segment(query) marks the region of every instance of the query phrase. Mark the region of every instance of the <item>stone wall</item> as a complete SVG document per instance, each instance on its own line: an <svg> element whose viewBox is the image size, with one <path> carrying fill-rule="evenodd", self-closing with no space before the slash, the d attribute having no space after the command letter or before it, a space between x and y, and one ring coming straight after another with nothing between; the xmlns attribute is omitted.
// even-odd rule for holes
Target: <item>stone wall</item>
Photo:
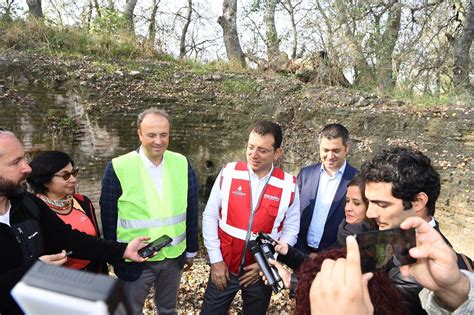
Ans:
<svg viewBox="0 0 474 315"><path fill-rule="evenodd" d="M352 146L349 157L350 162L358 167L366 160L371 158L375 153L389 145L409 145L417 148L430 157L435 167L440 173L442 181L442 190L437 206L436 218L440 221L442 229L456 248L474 257L474 242L470 241L474 235L474 196L473 192L474 176L473 154L474 144L474 108L470 106L457 106L429 108L423 108L397 102L376 98L357 92L328 87L307 87L302 90L302 98L277 111L276 117L286 125L285 144L286 154L284 160L285 166L296 174L301 166L308 165L319 161L317 138L318 131L327 123L338 122L347 126L351 134Z"/></svg>

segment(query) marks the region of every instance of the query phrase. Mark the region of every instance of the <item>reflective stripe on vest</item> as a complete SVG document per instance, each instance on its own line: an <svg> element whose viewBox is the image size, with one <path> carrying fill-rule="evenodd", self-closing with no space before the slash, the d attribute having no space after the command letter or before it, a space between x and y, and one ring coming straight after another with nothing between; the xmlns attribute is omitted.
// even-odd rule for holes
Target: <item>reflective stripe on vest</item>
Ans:
<svg viewBox="0 0 474 315"><path fill-rule="evenodd" d="M137 236L150 236L152 241L165 234L173 239L172 243L149 260L158 261L167 258L176 258L184 252L186 245L186 220L188 177L188 164L185 156L166 150L163 159L163 165L162 192L161 196L157 193L156 188L139 154L135 151L119 157L112 160L114 170L120 182L122 193L118 200L117 239L123 242L129 242Z"/></svg>
<svg viewBox="0 0 474 315"><path fill-rule="evenodd" d="M182 234L172 238L172 242L167 246L176 246L180 244L182 242L186 240L186 232L182 233ZM130 242L123 240L119 239L116 241L124 243ZM150 241L152 241L151 239Z"/></svg>
<svg viewBox="0 0 474 315"><path fill-rule="evenodd" d="M128 220L119 218L117 226L122 227L126 229L134 229L153 228L176 224L182 222L186 220L186 213L184 213L179 215L172 217L161 219L137 220Z"/></svg>
<svg viewBox="0 0 474 315"><path fill-rule="evenodd" d="M227 240L221 241L221 251L230 271L234 273L238 272L238 262L242 254L243 246L247 233L247 229L250 216L250 197L251 199L249 173L247 169L247 163L243 162L234 162L226 165L222 171L221 184L221 208L219 221L220 237L225 238L231 237L235 240ZM296 181L295 177L289 174L285 173L279 168L275 168L267 184L262 193L259 204L256 207L252 228L252 232L264 232L270 234L275 239L279 239L286 212L294 199L294 194L296 187ZM246 259L247 265L253 262L252 258Z"/></svg>

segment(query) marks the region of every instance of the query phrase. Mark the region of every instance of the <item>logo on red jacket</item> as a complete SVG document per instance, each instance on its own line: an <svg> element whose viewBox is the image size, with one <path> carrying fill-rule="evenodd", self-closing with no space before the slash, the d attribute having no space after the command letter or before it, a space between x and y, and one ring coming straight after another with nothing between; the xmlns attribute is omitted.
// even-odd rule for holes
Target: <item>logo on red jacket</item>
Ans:
<svg viewBox="0 0 474 315"><path fill-rule="evenodd" d="M232 191L232 194L238 196L246 196L246 194L243 190L241 186L239 185L237 189L237 190Z"/></svg>

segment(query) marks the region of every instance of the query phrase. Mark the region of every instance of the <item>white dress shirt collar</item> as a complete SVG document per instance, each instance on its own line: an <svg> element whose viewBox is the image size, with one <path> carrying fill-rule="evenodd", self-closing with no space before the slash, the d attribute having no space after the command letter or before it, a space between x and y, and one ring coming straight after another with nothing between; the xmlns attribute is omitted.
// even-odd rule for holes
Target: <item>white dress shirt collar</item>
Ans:
<svg viewBox="0 0 474 315"><path fill-rule="evenodd" d="M321 165L321 172L323 172L327 174L330 178L332 178L338 174L343 174L345 170L347 163L347 159L346 161L345 159L343 164L333 176L329 175L325 169L324 164Z"/></svg>
<svg viewBox="0 0 474 315"><path fill-rule="evenodd" d="M161 164L156 165L146 156L142 147L143 146L140 146L139 151L140 152L138 152L141 158L144 163L144 164L147 169L152 168L156 168L161 166L162 164L163 166L164 157L164 155L161 162L159 163Z"/></svg>
<svg viewBox="0 0 474 315"><path fill-rule="evenodd" d="M254 179L263 180L268 178L272 174L274 167L273 162L270 170L266 175L261 178L258 178L258 175L255 174L251 167L247 165L248 170L250 175L250 179L252 180Z"/></svg>

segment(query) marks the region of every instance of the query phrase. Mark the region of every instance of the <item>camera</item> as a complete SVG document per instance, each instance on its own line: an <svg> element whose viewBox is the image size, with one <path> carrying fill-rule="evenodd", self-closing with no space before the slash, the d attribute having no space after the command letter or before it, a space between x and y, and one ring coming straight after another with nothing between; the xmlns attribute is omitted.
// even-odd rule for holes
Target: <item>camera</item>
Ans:
<svg viewBox="0 0 474 315"><path fill-rule="evenodd" d="M268 260L269 258L274 259L275 250L273 244L275 241L268 235L264 233L258 233L256 239L249 241L249 248L251 252L258 264L269 284L274 292L277 293L284 288L284 283L280 276L276 267L269 264Z"/></svg>

